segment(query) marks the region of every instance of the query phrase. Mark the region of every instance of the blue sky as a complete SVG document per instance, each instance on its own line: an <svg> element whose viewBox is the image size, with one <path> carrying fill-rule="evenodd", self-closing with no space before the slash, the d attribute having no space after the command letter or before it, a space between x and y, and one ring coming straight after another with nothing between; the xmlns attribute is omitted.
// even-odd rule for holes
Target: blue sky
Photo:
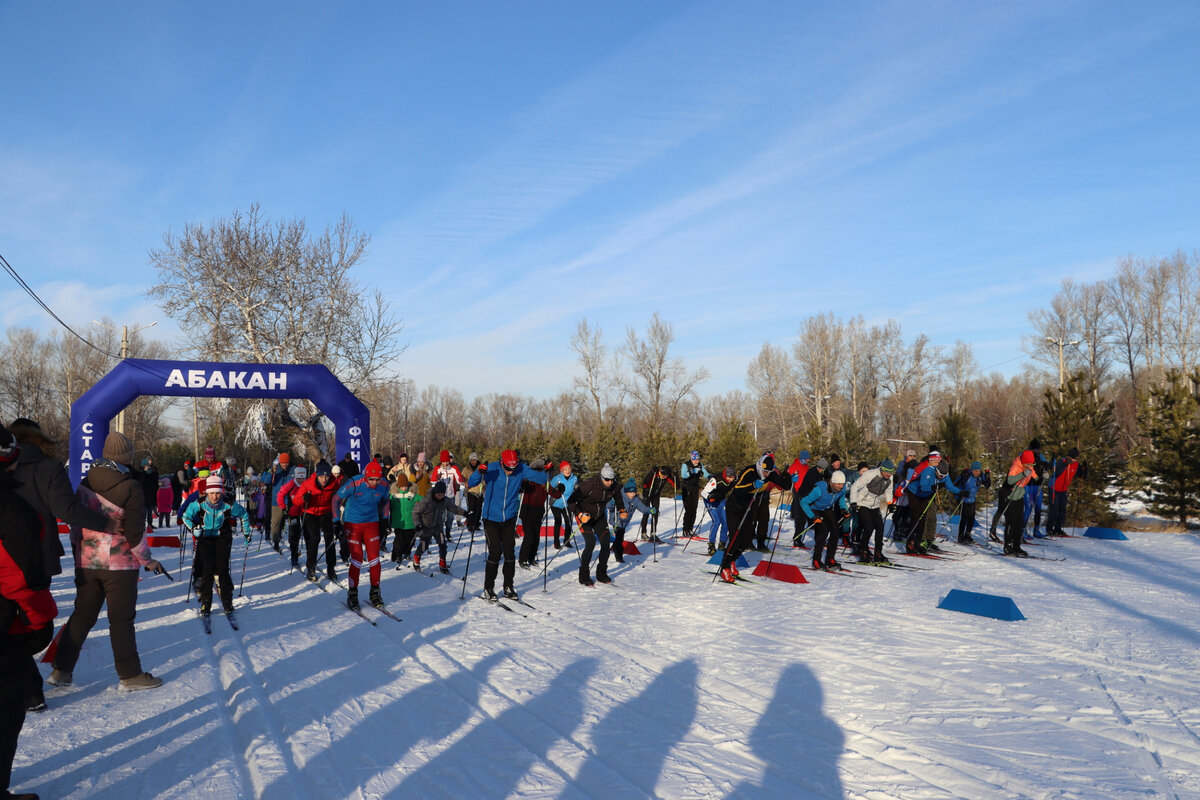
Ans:
<svg viewBox="0 0 1200 800"><path fill-rule="evenodd" d="M1157 256L1196 248L1200 201L1199 3L496 2L492 3L30 3L0 2L0 251L66 320L82 327L101 314L176 336L208 333L179 330L141 294L154 279L145 254L186 222L206 223L258 201L270 217L304 217L317 228L347 212L374 239L359 278L385 292L406 324L402 375L476 394L493 391L548 395L568 386L576 368L567 344L579 317L600 323L613 345L657 311L676 326L676 354L711 371L704 393L744 388L746 365L766 341L789 346L802 317L823 311L900 321L909 336L924 331L937 343L972 342L980 364L1015 372L1028 311L1046 303L1064 277L1092 280L1109 275L1121 254ZM13 287L3 287L4 322L49 329L53 324Z"/></svg>

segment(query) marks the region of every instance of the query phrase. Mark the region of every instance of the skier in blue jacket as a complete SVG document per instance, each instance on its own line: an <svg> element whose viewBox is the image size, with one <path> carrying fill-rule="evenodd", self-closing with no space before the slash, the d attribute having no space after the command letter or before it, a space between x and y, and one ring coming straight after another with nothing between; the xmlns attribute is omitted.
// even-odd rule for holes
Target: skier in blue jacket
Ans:
<svg viewBox="0 0 1200 800"><path fill-rule="evenodd" d="M502 452L499 462L489 463L486 469L476 470L469 480L469 486L485 483L484 496L481 515L487 544L487 557L482 598L495 601L494 585L502 554L504 559L503 576L503 594L510 599L520 599L513 586L516 564L515 552L516 524L520 506L522 482L527 480L536 483L545 483L548 477L546 471L534 469L520 460L516 451L510 449Z"/></svg>

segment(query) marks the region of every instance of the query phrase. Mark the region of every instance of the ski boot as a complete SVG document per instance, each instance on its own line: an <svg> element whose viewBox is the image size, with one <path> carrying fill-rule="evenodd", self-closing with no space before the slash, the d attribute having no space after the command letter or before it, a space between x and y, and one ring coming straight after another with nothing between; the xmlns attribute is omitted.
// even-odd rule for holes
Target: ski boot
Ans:
<svg viewBox="0 0 1200 800"><path fill-rule="evenodd" d="M347 598L346 603L349 608L354 611L359 611L360 607L358 597L358 593L357 588L350 588L347 592Z"/></svg>
<svg viewBox="0 0 1200 800"><path fill-rule="evenodd" d="M311 582L317 582L317 578L316 573L314 568L309 568L306 573L306 579Z"/></svg>
<svg viewBox="0 0 1200 800"><path fill-rule="evenodd" d="M519 595L511 585L503 586L503 594L505 598L513 600L519 600Z"/></svg>
<svg viewBox="0 0 1200 800"><path fill-rule="evenodd" d="M331 566L332 567L328 567L327 574L328 579L332 582L336 582L337 578L335 568Z"/></svg>
<svg viewBox="0 0 1200 800"><path fill-rule="evenodd" d="M720 570L720 578L723 582L730 583L735 583L736 579L731 569L727 567Z"/></svg>
<svg viewBox="0 0 1200 800"><path fill-rule="evenodd" d="M609 576L605 575L597 575L595 580L597 583L608 584L612 584L613 582Z"/></svg>
<svg viewBox="0 0 1200 800"><path fill-rule="evenodd" d="M821 560L817 558L813 558L811 562L812 569L817 570L823 570L827 567Z"/></svg>
<svg viewBox="0 0 1200 800"><path fill-rule="evenodd" d="M707 555L711 556L715 554L717 551L715 544L710 542L707 547Z"/></svg>
<svg viewBox="0 0 1200 800"><path fill-rule="evenodd" d="M492 588L486 587L481 591L481 598L486 600L490 602L496 602L498 598L496 594Z"/></svg>
<svg viewBox="0 0 1200 800"><path fill-rule="evenodd" d="M383 608L384 604L379 586L374 585L370 588L369 595L369 601L372 606L376 608Z"/></svg>
<svg viewBox="0 0 1200 800"><path fill-rule="evenodd" d="M449 574L450 571L445 558L439 558L439 571L443 574Z"/></svg>
<svg viewBox="0 0 1200 800"><path fill-rule="evenodd" d="M420 555L414 555L412 561L412 568L415 570L420 571L421 558Z"/></svg>

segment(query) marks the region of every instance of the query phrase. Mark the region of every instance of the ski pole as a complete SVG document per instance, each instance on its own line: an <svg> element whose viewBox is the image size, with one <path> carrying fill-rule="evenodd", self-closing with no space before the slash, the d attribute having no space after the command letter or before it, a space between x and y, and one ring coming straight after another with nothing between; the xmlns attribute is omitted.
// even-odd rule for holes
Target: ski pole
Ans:
<svg viewBox="0 0 1200 800"><path fill-rule="evenodd" d="M464 600L467 577L469 572L471 553L473 548L473 544L475 531L471 531L471 536L469 542L466 565L464 569L462 592L460 595L460 600Z"/></svg>
<svg viewBox="0 0 1200 800"><path fill-rule="evenodd" d="M543 540L543 593L547 593L547 586L548 576L547 571L548 563L550 559L548 551L548 538L542 534L542 527L544 527L545 517L548 512L550 504L549 494L547 494L542 517L543 526L539 528L538 534Z"/></svg>
<svg viewBox="0 0 1200 800"><path fill-rule="evenodd" d="M753 496L750 501L737 529L731 535L730 540L725 549L726 554L733 553L736 542L739 537L745 521L748 516L750 511L753 506ZM720 569L718 569L711 583L715 585L716 580L720 575Z"/></svg>
<svg viewBox="0 0 1200 800"><path fill-rule="evenodd" d="M198 540L197 534L193 531L192 533L193 541L193 550L187 590L185 597L185 604L190 604L190 596L194 583L195 566L196 556L196 551Z"/></svg>
<svg viewBox="0 0 1200 800"><path fill-rule="evenodd" d="M243 597L243 590L247 559L249 547L249 543L246 543L244 549L243 562L240 581L239 579L239 586L238 597Z"/></svg>

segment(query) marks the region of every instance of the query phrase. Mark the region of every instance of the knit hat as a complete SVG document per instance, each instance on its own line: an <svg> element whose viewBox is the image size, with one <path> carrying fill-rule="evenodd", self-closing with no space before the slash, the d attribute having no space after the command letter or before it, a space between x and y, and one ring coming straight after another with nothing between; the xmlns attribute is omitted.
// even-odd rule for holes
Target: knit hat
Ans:
<svg viewBox="0 0 1200 800"><path fill-rule="evenodd" d="M433 486L431 490L431 495L445 495L447 492L447 488L444 481L438 480Z"/></svg>
<svg viewBox="0 0 1200 800"><path fill-rule="evenodd" d="M829 462L824 458L820 458L817 463L817 468L820 470L826 470L829 466Z"/></svg>
<svg viewBox="0 0 1200 800"><path fill-rule="evenodd" d="M1068 452L1068 457L1074 459L1078 459L1080 456L1080 450L1076 447L1072 447Z"/></svg>
<svg viewBox="0 0 1200 800"><path fill-rule="evenodd" d="M293 475L293 480L298 484L304 481L307 477L307 468L303 466L298 466L294 468Z"/></svg>
<svg viewBox="0 0 1200 800"><path fill-rule="evenodd" d="M290 461L290 455L286 452L281 452L278 457L278 462L281 466L285 467L289 465Z"/></svg>
<svg viewBox="0 0 1200 800"><path fill-rule="evenodd" d="M133 458L133 446L131 440L120 432L109 432L104 442L102 457L131 467Z"/></svg>
<svg viewBox="0 0 1200 800"><path fill-rule="evenodd" d="M895 464L890 459L886 458L879 464L879 470L883 473L894 473L895 469Z"/></svg>
<svg viewBox="0 0 1200 800"><path fill-rule="evenodd" d="M914 459L916 456L916 451L912 449L907 450L905 455L906 459Z"/></svg>
<svg viewBox="0 0 1200 800"><path fill-rule="evenodd" d="M215 449L212 445L208 445L205 449L204 454L204 458L212 461L215 457Z"/></svg>
<svg viewBox="0 0 1200 800"><path fill-rule="evenodd" d="M969 469L973 471L976 470L982 470L983 468L982 464L978 461L973 461L970 466Z"/></svg>
<svg viewBox="0 0 1200 800"><path fill-rule="evenodd" d="M841 461L840 456L835 453L829 456L829 462L831 463Z"/></svg>
<svg viewBox="0 0 1200 800"><path fill-rule="evenodd" d="M406 489L409 485L409 481L406 475L402 472L399 472L394 481L396 488Z"/></svg>
<svg viewBox="0 0 1200 800"><path fill-rule="evenodd" d="M942 458L942 454L935 449L931 450L927 456L927 459L931 459L935 458L940 459Z"/></svg>
<svg viewBox="0 0 1200 800"><path fill-rule="evenodd" d="M565 469L571 466L570 460L564 460L560 462L559 467L560 471Z"/></svg>
<svg viewBox="0 0 1200 800"><path fill-rule="evenodd" d="M699 461L700 459L700 454L697 450L692 450L689 455L689 459Z"/></svg>
<svg viewBox="0 0 1200 800"><path fill-rule="evenodd" d="M605 480L611 480L615 479L615 470L606 462L600 471L600 477Z"/></svg>
<svg viewBox="0 0 1200 800"><path fill-rule="evenodd" d="M1022 452L1019 458L1022 464L1033 464L1035 460L1034 454L1031 450L1027 450Z"/></svg>
<svg viewBox="0 0 1200 800"><path fill-rule="evenodd" d="M479 454L473 451L469 454L468 461L471 462L478 462L481 460Z"/></svg>
<svg viewBox="0 0 1200 800"><path fill-rule="evenodd" d="M811 458L809 450L803 450L799 453L798 457L800 461L807 461Z"/></svg>
<svg viewBox="0 0 1200 800"><path fill-rule="evenodd" d="M629 478L624 485L623 490L625 492L637 492L637 486L636 482L633 478Z"/></svg>
<svg viewBox="0 0 1200 800"><path fill-rule="evenodd" d="M224 479L219 475L211 475L206 480L205 487L205 491L224 491Z"/></svg>
<svg viewBox="0 0 1200 800"><path fill-rule="evenodd" d="M427 461L427 457L425 452L419 452L416 458L416 463L423 463Z"/></svg>
<svg viewBox="0 0 1200 800"><path fill-rule="evenodd" d="M439 452L439 464L449 463L450 459L450 455L448 450L444 449Z"/></svg>
<svg viewBox="0 0 1200 800"><path fill-rule="evenodd" d="M331 467L327 461L323 459L318 461L315 467L314 473L316 476L327 475L332 475L332 471Z"/></svg>
<svg viewBox="0 0 1200 800"><path fill-rule="evenodd" d="M1039 440L1035 438L1030 441L1028 449L1032 451L1040 451L1041 447Z"/></svg>
<svg viewBox="0 0 1200 800"><path fill-rule="evenodd" d="M334 476L339 476L342 472L340 465L334 465L331 469L331 474Z"/></svg>
<svg viewBox="0 0 1200 800"><path fill-rule="evenodd" d="M518 465L519 459L515 450L507 449L501 453L500 461L503 468L510 469L515 469Z"/></svg>
<svg viewBox="0 0 1200 800"><path fill-rule="evenodd" d="M844 473L840 470L836 470L831 475L829 481L830 484L845 484L846 480Z"/></svg>

